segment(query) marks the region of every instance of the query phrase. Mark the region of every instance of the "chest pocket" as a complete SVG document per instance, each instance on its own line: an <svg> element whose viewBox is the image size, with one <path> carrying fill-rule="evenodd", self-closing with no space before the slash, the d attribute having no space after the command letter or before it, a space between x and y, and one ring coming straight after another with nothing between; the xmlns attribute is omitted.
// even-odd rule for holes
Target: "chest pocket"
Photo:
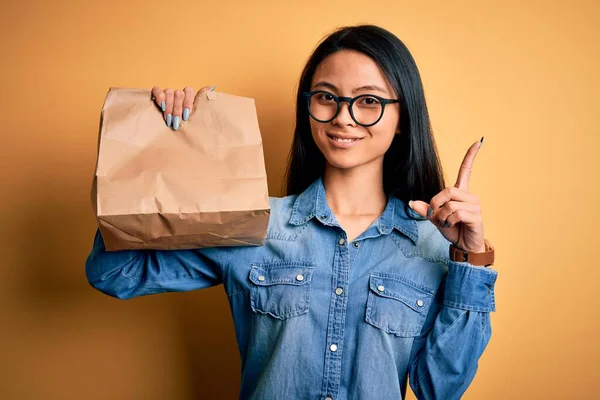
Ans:
<svg viewBox="0 0 600 400"><path fill-rule="evenodd" d="M314 267L311 263L275 263L271 264L252 264L249 277L251 284L250 293L252 310L256 313L267 314L274 318L283 320L292 317L307 313L309 309L311 283Z"/></svg>
<svg viewBox="0 0 600 400"><path fill-rule="evenodd" d="M428 311L433 300L433 291L403 277L382 273L371 273L370 278L366 314L366 322L388 333L401 337L411 337L418 336L423 326Z"/></svg>

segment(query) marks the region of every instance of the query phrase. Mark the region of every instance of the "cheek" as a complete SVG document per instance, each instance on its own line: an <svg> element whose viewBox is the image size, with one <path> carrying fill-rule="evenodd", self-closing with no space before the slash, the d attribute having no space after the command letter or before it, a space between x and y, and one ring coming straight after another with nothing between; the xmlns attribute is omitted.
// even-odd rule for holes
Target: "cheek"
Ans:
<svg viewBox="0 0 600 400"><path fill-rule="evenodd" d="M323 131L324 131L325 127L324 129L325 124L322 124L315 121L311 119L310 124L311 134L312 136L314 141L318 144L320 139L319 140L320 137L325 135Z"/></svg>
<svg viewBox="0 0 600 400"><path fill-rule="evenodd" d="M397 133L399 129L400 117L398 108L394 107L390 107L388 106L385 110L384 116L380 122L382 127L385 127L386 131L391 131Z"/></svg>
<svg viewBox="0 0 600 400"><path fill-rule="evenodd" d="M384 153L388 150L398 131L398 118L389 118L387 119L382 119L379 123L374 126L369 128L369 133L371 137L373 145L373 150L377 153Z"/></svg>
<svg viewBox="0 0 600 400"><path fill-rule="evenodd" d="M311 117L310 123L310 127L312 136L314 137L316 132L317 132L318 127L314 120L313 121Z"/></svg>
<svg viewBox="0 0 600 400"><path fill-rule="evenodd" d="M398 131L399 120L397 116L391 115L386 118L382 118L377 124L372 127L368 128L370 133L373 138L384 143L390 144Z"/></svg>
<svg viewBox="0 0 600 400"><path fill-rule="evenodd" d="M373 140L373 144L376 144L376 153L385 153L391 144L395 136L395 132L392 126L385 127L381 126L376 130L371 130L371 135Z"/></svg>

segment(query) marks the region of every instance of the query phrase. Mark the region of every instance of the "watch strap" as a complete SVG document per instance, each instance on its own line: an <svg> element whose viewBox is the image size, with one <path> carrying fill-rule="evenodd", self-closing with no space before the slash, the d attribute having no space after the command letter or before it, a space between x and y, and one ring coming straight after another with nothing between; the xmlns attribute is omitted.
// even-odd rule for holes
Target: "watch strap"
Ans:
<svg viewBox="0 0 600 400"><path fill-rule="evenodd" d="M484 238L485 250L486 251L477 253L469 252L463 250L451 244L449 250L450 255L450 259L453 261L471 263L469 264L480 266L488 266L494 264L494 254L495 248Z"/></svg>

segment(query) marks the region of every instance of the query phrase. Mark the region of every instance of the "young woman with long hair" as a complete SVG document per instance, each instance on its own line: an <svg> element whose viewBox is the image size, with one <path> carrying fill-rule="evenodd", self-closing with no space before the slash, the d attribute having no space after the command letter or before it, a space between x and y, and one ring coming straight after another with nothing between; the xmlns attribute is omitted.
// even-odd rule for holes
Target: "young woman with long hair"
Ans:
<svg viewBox="0 0 600 400"><path fill-rule="evenodd" d="M90 284L103 292L122 299L162 292L198 289L223 284L230 302L242 364L241 399L400 399L406 395L407 379L419 399L459 399L474 377L478 362L491 336L489 313L495 309L493 290L497 274L490 266L494 250L484 238L481 210L476 196L467 190L474 158L483 141L475 141L465 156L455 185L446 187L433 138L420 75L410 52L395 35L375 25L341 27L319 43L302 72L298 89L295 128L287 171L287 197L270 199L271 215L264 246L229 247L168 251L106 251L99 232L85 267ZM154 88L152 94L167 123L176 131L189 117L196 93L193 89L176 90Z"/></svg>

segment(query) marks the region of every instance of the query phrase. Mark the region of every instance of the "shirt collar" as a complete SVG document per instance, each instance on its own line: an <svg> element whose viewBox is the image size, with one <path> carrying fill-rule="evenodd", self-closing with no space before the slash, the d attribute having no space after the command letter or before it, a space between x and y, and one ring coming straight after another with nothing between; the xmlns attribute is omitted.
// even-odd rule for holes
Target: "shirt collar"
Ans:
<svg viewBox="0 0 600 400"><path fill-rule="evenodd" d="M311 219L315 217L325 224L331 224L335 219L333 214L327 203L325 196L325 190L322 178L319 178L297 197L294 203L289 223L293 225L303 225ZM381 234L388 234L395 229L407 236L416 244L418 240L418 231L416 219L423 219L418 214L411 209L401 200L395 196L391 196L382 214L376 222L377 228Z"/></svg>

